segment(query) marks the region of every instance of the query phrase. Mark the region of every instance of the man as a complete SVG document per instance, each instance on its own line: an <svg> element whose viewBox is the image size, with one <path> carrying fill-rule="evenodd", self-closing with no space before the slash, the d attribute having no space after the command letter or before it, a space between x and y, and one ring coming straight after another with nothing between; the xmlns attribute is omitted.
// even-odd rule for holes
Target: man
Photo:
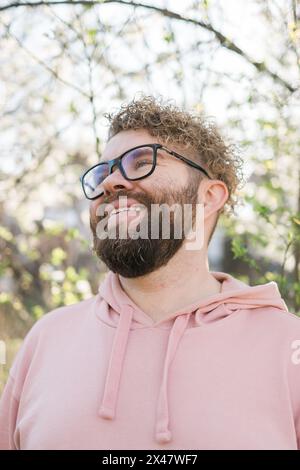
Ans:
<svg viewBox="0 0 300 470"><path fill-rule="evenodd" d="M207 249L220 214L229 206L234 207L234 193L239 184L241 162L233 146L226 144L215 126L205 120L149 97L144 97L122 108L115 116L107 115L111 121L108 141L98 163L84 173L82 183L85 196L90 200L90 220L96 254L110 268L96 296L74 305L59 308L40 319L26 337L11 369L0 407L0 449L298 449L300 445L300 374L299 365L300 319L289 312L274 282L251 287L226 273L209 271ZM149 215L153 207L162 204L179 207L192 206L192 217L182 238L175 236L184 225L174 212L169 214L170 237L164 237L161 212L153 219L158 225L159 236L137 237L139 230L151 228ZM193 245L193 241L202 230L203 240Z"/></svg>

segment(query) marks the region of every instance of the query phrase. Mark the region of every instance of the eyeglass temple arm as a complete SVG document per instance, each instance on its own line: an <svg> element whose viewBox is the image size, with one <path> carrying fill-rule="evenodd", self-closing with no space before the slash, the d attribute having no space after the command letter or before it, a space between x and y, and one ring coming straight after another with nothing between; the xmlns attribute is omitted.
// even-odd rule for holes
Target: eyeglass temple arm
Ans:
<svg viewBox="0 0 300 470"><path fill-rule="evenodd" d="M174 151L168 150L168 149L164 147L159 147L163 150L181 160L193 167L200 170L201 171L206 174L206 175L209 179L213 179L211 177L203 167L179 154Z"/></svg>

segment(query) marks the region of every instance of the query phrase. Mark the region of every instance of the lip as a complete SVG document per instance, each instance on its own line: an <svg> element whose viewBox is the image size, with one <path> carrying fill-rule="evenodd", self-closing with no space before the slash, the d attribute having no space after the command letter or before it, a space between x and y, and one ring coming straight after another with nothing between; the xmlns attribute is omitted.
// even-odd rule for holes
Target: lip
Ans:
<svg viewBox="0 0 300 470"><path fill-rule="evenodd" d="M143 205L139 202L135 200L130 198L124 199L122 198L123 200L118 199L114 201L111 203L107 204L106 208L106 212L108 216L109 216L112 211L121 208L129 208L134 205L139 205L139 206ZM107 210L107 207L109 207L109 210Z"/></svg>

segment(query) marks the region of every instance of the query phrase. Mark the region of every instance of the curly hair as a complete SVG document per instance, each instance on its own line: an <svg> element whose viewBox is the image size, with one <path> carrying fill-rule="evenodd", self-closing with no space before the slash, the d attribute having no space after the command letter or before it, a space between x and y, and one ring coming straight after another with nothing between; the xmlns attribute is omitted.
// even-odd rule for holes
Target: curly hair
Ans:
<svg viewBox="0 0 300 470"><path fill-rule="evenodd" d="M223 181L227 186L229 195L225 204L219 211L219 215L224 212L229 214L233 212L237 201L235 193L243 181L243 175L242 171L243 161L239 154L238 147L234 144L225 141L216 125L203 115L192 114L176 106L163 101L162 97L156 98L152 96L143 95L140 99L134 99L127 104L123 104L116 114L106 112L103 116L109 120L108 140L123 130L144 129L148 131L150 135L158 137L165 145L169 143L178 144L181 148L190 149L195 161L204 166L213 178Z"/></svg>

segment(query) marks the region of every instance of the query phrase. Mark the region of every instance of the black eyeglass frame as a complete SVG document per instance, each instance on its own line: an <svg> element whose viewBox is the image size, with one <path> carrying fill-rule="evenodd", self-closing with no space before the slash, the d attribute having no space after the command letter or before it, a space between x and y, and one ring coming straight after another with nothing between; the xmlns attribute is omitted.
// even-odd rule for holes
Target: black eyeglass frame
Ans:
<svg viewBox="0 0 300 470"><path fill-rule="evenodd" d="M121 173L124 178L129 181L135 181L143 179L151 175L154 171L156 167L157 161L157 151L158 149L162 150L184 162L190 166L201 171L210 179L212 178L203 167L192 161L186 157L177 153L177 152L170 150L162 145L157 143L150 144L143 144L132 148L127 150L119 156L113 159L106 162L101 162L96 164L88 169L80 178L80 180L85 197L90 200L94 200L102 196L103 192L96 196L92 197L88 197L85 191L84 186L84 179L87 173L97 167L105 164L109 166L108 171L108 177L111 173L116 164ZM127 177L122 165L122 158L129 152L144 147L151 147L153 150L153 164L151 170L146 175L139 177L135 178L131 178Z"/></svg>

